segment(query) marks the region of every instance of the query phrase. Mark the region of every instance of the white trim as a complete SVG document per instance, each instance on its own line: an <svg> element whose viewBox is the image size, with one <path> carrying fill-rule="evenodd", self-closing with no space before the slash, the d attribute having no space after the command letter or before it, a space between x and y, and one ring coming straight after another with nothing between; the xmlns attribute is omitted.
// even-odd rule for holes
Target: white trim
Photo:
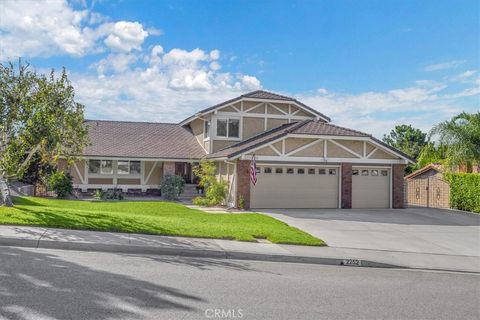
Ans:
<svg viewBox="0 0 480 320"><path fill-rule="evenodd" d="M287 113L282 110L273 104L272 103L268 103L266 104L272 107L283 114L284 115L289 115L289 113Z"/></svg>
<svg viewBox="0 0 480 320"><path fill-rule="evenodd" d="M355 156L359 157L357 158L362 158L362 156L345 146L335 141L336 140L329 139L328 141L334 144L348 152Z"/></svg>
<svg viewBox="0 0 480 320"><path fill-rule="evenodd" d="M342 209L342 176L343 172L341 164L339 167L339 175L338 179L339 179L338 183L339 187L338 194L338 208L341 209ZM350 195L351 197L353 196L351 195ZM353 187L352 190L353 192Z"/></svg>
<svg viewBox="0 0 480 320"><path fill-rule="evenodd" d="M251 107L246 110L244 110L244 113L248 113L250 111L255 109L263 104L264 106L264 108L266 108L266 104L265 102L261 102L257 104L252 107Z"/></svg>
<svg viewBox="0 0 480 320"><path fill-rule="evenodd" d="M264 118L266 114L268 118L275 119L287 119L300 120L311 119L314 117L304 116L288 116L276 114L254 113L238 112L240 113L224 112L220 112L216 115L218 116L233 117L239 117L239 116L243 117L258 118Z"/></svg>
<svg viewBox="0 0 480 320"><path fill-rule="evenodd" d="M81 175L79 170L76 164L76 162L73 162L73 166L82 184L86 183L85 182L85 176L83 176ZM87 162L85 162L85 165L87 165Z"/></svg>
<svg viewBox="0 0 480 320"><path fill-rule="evenodd" d="M122 160L143 161L153 161L174 162L186 162L191 163L198 162L202 159L191 159L169 158L147 158L119 157L113 157L91 156L85 156L83 157L87 160Z"/></svg>
<svg viewBox="0 0 480 320"><path fill-rule="evenodd" d="M368 160L378 149L378 147L375 147L366 157Z"/></svg>
<svg viewBox="0 0 480 320"><path fill-rule="evenodd" d="M279 155L280 156L283 154L272 145L269 145L270 148L274 150L273 151Z"/></svg>
<svg viewBox="0 0 480 320"><path fill-rule="evenodd" d="M286 163L271 163L257 162L258 167L259 166L263 166L282 167L318 167L333 168L337 168L341 166L337 164L336 165L328 164L296 164Z"/></svg>
<svg viewBox="0 0 480 320"><path fill-rule="evenodd" d="M297 153L314 145L324 140L320 139L319 139L314 141L313 141L306 144L289 152L290 153L285 154L285 156L290 156Z"/></svg>
<svg viewBox="0 0 480 320"><path fill-rule="evenodd" d="M367 165L370 164L406 164L408 160L394 159L369 159L347 158L334 158L312 157L297 157L275 156L264 156L256 155L257 161L266 161L295 162L312 162L345 163L358 163ZM238 156L243 160L247 160L251 159L251 155L242 155Z"/></svg>
<svg viewBox="0 0 480 320"><path fill-rule="evenodd" d="M149 181L149 180L151 176L154 171L155 168L157 167L158 161L155 161L146 178L143 183L144 184Z"/></svg>

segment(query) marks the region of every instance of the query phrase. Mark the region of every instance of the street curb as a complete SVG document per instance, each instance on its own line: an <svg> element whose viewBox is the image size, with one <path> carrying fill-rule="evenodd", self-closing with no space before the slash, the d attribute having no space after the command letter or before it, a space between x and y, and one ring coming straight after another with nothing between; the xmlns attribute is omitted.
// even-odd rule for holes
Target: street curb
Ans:
<svg viewBox="0 0 480 320"><path fill-rule="evenodd" d="M9 246L48 249L73 250L116 253L139 254L148 254L174 256L205 258L214 258L238 260L247 260L271 262L281 262L345 266L387 268L399 268L404 269L409 267L376 262L367 260L330 258L322 257L315 257L288 255L276 255L244 252L201 249L171 248L147 246L106 244L98 243L72 242L49 240L16 239L12 238L0 238L0 246Z"/></svg>

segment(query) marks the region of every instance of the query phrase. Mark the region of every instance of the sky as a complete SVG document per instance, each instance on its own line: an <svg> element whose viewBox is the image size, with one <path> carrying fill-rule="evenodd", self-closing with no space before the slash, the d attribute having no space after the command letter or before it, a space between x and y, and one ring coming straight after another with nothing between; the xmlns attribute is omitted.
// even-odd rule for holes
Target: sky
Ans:
<svg viewBox="0 0 480 320"><path fill-rule="evenodd" d="M292 96L332 118L333 123L370 133L380 138L398 124L410 124L425 131L460 112L478 112L480 108L480 1L436 1L381 0L349 1L217 0L162 1L146 0L100 1L82 0L66 1L1 0L0 5L0 64L16 60L20 57L40 73L65 67L74 86L77 101L85 105L87 118L138 121L178 122L202 109L250 91L262 89Z"/></svg>

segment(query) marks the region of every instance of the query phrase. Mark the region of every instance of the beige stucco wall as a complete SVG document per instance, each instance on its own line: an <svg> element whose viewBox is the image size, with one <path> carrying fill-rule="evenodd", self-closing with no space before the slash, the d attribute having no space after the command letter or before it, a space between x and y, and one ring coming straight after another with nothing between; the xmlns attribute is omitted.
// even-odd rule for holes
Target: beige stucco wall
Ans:
<svg viewBox="0 0 480 320"><path fill-rule="evenodd" d="M238 142L238 141L220 140L213 140L212 143L213 143L212 147L212 151L213 153L223 149L229 146Z"/></svg>
<svg viewBox="0 0 480 320"><path fill-rule="evenodd" d="M382 150L379 149L373 153L370 157L372 159L399 159L399 157L396 157Z"/></svg>
<svg viewBox="0 0 480 320"><path fill-rule="evenodd" d="M264 131L265 122L264 118L243 117L243 139L247 139L251 137Z"/></svg>
<svg viewBox="0 0 480 320"><path fill-rule="evenodd" d="M113 185L113 179L111 178L89 178L88 183L91 184L109 184Z"/></svg>
<svg viewBox="0 0 480 320"><path fill-rule="evenodd" d="M364 142L362 141L341 140L340 140L334 140L338 143L344 146L361 155L363 154L363 146Z"/></svg>
<svg viewBox="0 0 480 320"><path fill-rule="evenodd" d="M207 149L205 148L204 133L204 121L200 119L196 119L190 123L190 127L199 144L204 148Z"/></svg>
<svg viewBox="0 0 480 320"><path fill-rule="evenodd" d="M264 103L253 109L248 111L248 113L255 113L264 114L265 112L265 105ZM244 110L246 111L251 108L260 103L261 102L248 101L244 101Z"/></svg>
<svg viewBox="0 0 480 320"><path fill-rule="evenodd" d="M332 143L328 141L327 144L327 156L330 158L356 158L356 156L347 151Z"/></svg>
<svg viewBox="0 0 480 320"><path fill-rule="evenodd" d="M298 138L287 138L285 141L285 154L286 154L309 143L310 143L316 139Z"/></svg>
<svg viewBox="0 0 480 320"><path fill-rule="evenodd" d="M144 175L144 179L146 179L152 168L154 164L155 166L154 171L152 173L148 180L149 181L145 181L145 184L150 185L159 185L163 176L163 170L162 163L158 163L155 165L155 162L151 161L146 161L144 165L145 170Z"/></svg>
<svg viewBox="0 0 480 320"><path fill-rule="evenodd" d="M80 177L79 175L72 164L69 169L69 172L73 179L73 184L80 184L82 183L81 179L83 179L85 174L85 169L86 161L82 159L83 160L77 160L75 161L75 165L76 165L80 174Z"/></svg>
<svg viewBox="0 0 480 320"><path fill-rule="evenodd" d="M316 143L313 145L298 152L291 156L296 157L323 157L324 155L324 141L319 141L321 142Z"/></svg>
<svg viewBox="0 0 480 320"><path fill-rule="evenodd" d="M288 123L288 119L273 119L269 118L268 120L267 118L267 130L269 130L280 126L284 124Z"/></svg>
<svg viewBox="0 0 480 320"><path fill-rule="evenodd" d="M141 183L141 179L125 178L118 178L117 181L117 185L127 184L128 185L140 185Z"/></svg>

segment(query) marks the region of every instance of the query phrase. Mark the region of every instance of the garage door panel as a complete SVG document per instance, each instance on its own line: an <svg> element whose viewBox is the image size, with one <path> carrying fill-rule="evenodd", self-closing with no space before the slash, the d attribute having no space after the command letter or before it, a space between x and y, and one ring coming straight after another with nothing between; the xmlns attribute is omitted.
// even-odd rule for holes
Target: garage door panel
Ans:
<svg viewBox="0 0 480 320"><path fill-rule="evenodd" d="M275 167L272 166L272 173L264 173L264 166L259 166L261 172L258 175L258 180L255 186L251 185L251 208L338 208L338 187L339 173L337 168L334 174L328 174L328 168L325 174L319 174L319 167L315 169L315 174L308 174L307 167L304 174L298 174L296 167L293 174L286 174L286 167L283 167L283 174L275 173Z"/></svg>
<svg viewBox="0 0 480 320"><path fill-rule="evenodd" d="M353 167L352 184L352 208L388 208L390 205L390 169L384 169L364 167Z"/></svg>

